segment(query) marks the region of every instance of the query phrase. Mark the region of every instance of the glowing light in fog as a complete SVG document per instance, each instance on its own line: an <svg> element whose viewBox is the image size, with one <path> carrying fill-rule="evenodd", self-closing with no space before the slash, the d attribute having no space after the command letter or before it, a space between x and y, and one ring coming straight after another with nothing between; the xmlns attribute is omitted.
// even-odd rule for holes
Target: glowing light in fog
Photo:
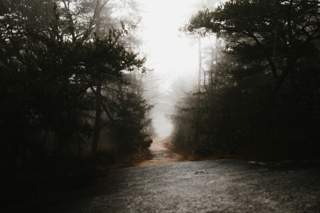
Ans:
<svg viewBox="0 0 320 213"><path fill-rule="evenodd" d="M199 0L139 0L142 18L141 29L141 36L143 44L143 48L148 60L146 65L154 70L149 75L150 80L146 82L147 93L153 97L155 107L152 112L153 124L157 133L161 137L169 136L173 128L171 120L167 116L173 112L175 102L174 97L175 89L173 85L179 81L188 83L191 87L194 78L197 74L198 55L197 44L193 38L187 36L180 30L188 21L191 16L196 10Z"/></svg>

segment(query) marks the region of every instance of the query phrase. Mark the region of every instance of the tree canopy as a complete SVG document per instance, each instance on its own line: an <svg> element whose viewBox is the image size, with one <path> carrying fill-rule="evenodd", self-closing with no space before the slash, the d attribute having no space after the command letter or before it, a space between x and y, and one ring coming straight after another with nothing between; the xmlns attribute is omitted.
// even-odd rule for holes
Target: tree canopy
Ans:
<svg viewBox="0 0 320 213"><path fill-rule="evenodd" d="M257 62L265 68L263 70L273 75L278 82L278 87L290 73L301 72L302 67L311 60L318 61L319 53L320 24L319 7L319 1L315 0L308 1L300 0L275 0L271 1L249 0L235 0L233 1L228 1L213 11L208 10L200 11L197 15L193 17L188 28L191 32L203 28L207 31L216 33L227 41L227 51L240 55L247 65L253 65Z"/></svg>
<svg viewBox="0 0 320 213"><path fill-rule="evenodd" d="M87 146L92 137L92 147L94 154L99 147L99 141L108 140L99 136L104 129L115 133L122 124L124 131L131 131L128 135L139 138L135 143L129 138L124 139L122 147L129 146L131 150L148 146L148 115L149 106L137 90L138 86L134 86L127 76L131 72L140 73L145 71L144 64L145 59L128 44L127 40L128 30L124 22L116 26L109 23L101 13L108 1L78 0L47 0L43 1L35 0L1 1L0 6L0 117L0 127L3 138L3 166L13 168L18 165L27 163L31 159L41 156L63 155L67 153L77 153ZM124 110L122 105L127 103L129 108ZM135 126L133 130L128 125ZM126 110L126 114L121 113Z"/></svg>
<svg viewBox="0 0 320 213"><path fill-rule="evenodd" d="M287 159L319 158L318 143L317 139L319 129L315 123L319 122L320 102L320 76L319 72L320 46L320 5L318 0L274 0L270 1L252 0L228 0L215 9L208 9L202 10L192 17L186 29L190 32L205 36L209 33L213 33L223 41L221 48L215 50L218 57L211 56L214 63L210 66L207 83L201 86L200 92L189 94L178 108L174 117L175 123L174 143L177 149L185 153L205 154L240 155L244 157L264 160Z"/></svg>

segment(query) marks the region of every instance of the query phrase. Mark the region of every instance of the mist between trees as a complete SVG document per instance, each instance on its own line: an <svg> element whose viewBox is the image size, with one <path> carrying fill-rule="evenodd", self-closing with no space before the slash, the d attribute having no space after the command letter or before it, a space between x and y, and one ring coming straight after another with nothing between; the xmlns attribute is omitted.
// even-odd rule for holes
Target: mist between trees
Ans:
<svg viewBox="0 0 320 213"><path fill-rule="evenodd" d="M308 159L316 159L320 158L319 141L320 101L320 12L320 4L318 0L274 0L270 1L252 0L229 0L213 10L208 9L200 11L191 18L186 30L202 37L214 33L221 41L217 47L216 51L211 57L210 69L206 73L204 82L178 104L173 118L175 125L173 141L176 150L187 155L196 155L237 156L243 158L266 160Z"/></svg>
<svg viewBox="0 0 320 213"><path fill-rule="evenodd" d="M9 178L16 177L26 173L73 174L73 172L86 172L87 167L102 160L110 163L140 153L146 152L151 142L150 135L151 131L149 113L150 107L142 96L141 80L144 70L144 59L134 49L134 18L129 22L120 22L113 17L112 13L117 1L99 0L1 0L0 5L0 94L1 170L2 175Z"/></svg>

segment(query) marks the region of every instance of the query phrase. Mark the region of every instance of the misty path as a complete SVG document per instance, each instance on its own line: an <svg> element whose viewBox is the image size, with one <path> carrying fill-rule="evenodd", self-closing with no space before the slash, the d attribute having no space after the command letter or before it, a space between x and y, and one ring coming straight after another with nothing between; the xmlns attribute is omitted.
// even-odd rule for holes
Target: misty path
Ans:
<svg viewBox="0 0 320 213"><path fill-rule="evenodd" d="M315 168L273 168L235 160L218 160L216 161L182 162L172 163L153 166L151 165L118 169L112 170L108 176L100 180L99 184L76 195L84 194L80 198L76 198L64 205L58 205L52 208L50 212L95 212L99 213L116 212L170 212L174 213L193 212L259 212L263 213L274 212L288 213L303 212L320 212L320 177L319 170Z"/></svg>
<svg viewBox="0 0 320 213"><path fill-rule="evenodd" d="M165 138L167 139L156 139L151 145L150 150L152 157L150 160L146 160L142 162L137 165L138 167L145 166L153 166L160 165L177 162L182 160L182 157L170 150L169 144L169 138Z"/></svg>

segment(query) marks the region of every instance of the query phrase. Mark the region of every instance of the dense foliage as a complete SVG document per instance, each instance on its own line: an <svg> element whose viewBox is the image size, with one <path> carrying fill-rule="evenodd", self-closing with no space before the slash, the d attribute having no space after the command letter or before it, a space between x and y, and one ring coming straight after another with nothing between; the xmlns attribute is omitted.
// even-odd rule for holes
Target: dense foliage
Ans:
<svg viewBox="0 0 320 213"><path fill-rule="evenodd" d="M59 158L67 156L73 156L96 155L104 144L113 144L120 154L124 149L126 153L148 148L150 142L148 133L149 125L148 112L150 107L142 97L141 89L135 76L144 71L144 60L131 48L126 36L129 32L124 23L120 24L121 28L114 28L100 13L109 1L75 0L5 0L0 2L0 98L1 167L14 172L23 167L33 165L43 165L46 159Z"/></svg>
<svg viewBox="0 0 320 213"><path fill-rule="evenodd" d="M220 53L219 60L211 66L210 73L211 78L207 85L202 85L201 93L191 94L177 111L175 119L176 127L174 142L177 149L187 153L208 154L216 153L223 154L241 155L249 158L268 159L286 159L319 158L318 137L320 114L320 77L319 73L320 65L320 24L319 1L287 0L262 1L257 0L229 0L214 10L203 10L192 18L188 27L189 31L202 34L214 33L224 40L224 45Z"/></svg>

